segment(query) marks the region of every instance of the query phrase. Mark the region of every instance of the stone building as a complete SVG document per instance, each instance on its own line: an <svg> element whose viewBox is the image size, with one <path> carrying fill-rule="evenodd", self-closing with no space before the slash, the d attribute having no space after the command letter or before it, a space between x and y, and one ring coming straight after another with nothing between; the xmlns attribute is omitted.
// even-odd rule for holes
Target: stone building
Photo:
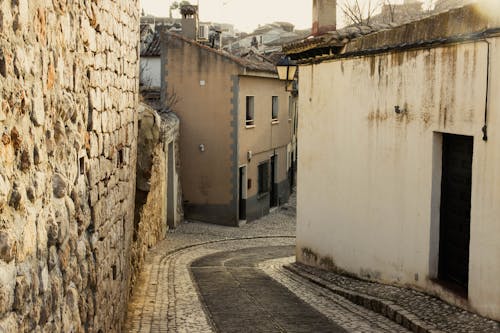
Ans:
<svg viewBox="0 0 500 333"><path fill-rule="evenodd" d="M133 274L137 269L137 254L154 242L154 237L135 237L134 210L137 150L139 7L139 1L60 1L21 0L0 2L0 122L2 130L0 146L0 332L118 332L124 316Z"/></svg>
<svg viewBox="0 0 500 333"><path fill-rule="evenodd" d="M363 278L419 288L462 307L500 321L500 244L497 239L500 232L500 186L498 172L500 165L500 119L497 112L500 108L500 11L496 0L490 6L467 6L395 28L372 33L353 39L336 39L340 32L290 45L285 51L300 62L299 107L300 116L298 145L301 152L298 171L297 261L339 270Z"/></svg>
<svg viewBox="0 0 500 333"><path fill-rule="evenodd" d="M295 113L289 110L290 93L286 92L283 82L278 80L274 65L262 59L238 58L205 46L177 34L165 34L162 41L163 101L174 102L176 111L181 121L180 153L182 165L181 172L185 214L186 218L234 226L266 215L271 207L287 201L290 190L288 171L292 164L292 134Z"/></svg>

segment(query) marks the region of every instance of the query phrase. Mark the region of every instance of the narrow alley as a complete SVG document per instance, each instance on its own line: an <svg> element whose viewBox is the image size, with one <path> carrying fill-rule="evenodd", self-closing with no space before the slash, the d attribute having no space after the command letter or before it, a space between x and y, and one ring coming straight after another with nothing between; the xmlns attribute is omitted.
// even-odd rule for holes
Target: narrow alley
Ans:
<svg viewBox="0 0 500 333"><path fill-rule="evenodd" d="M135 287L128 309L124 332L411 332L500 332L496 323L477 316L433 298L408 289L380 285L308 268L295 263L295 194L289 203L273 211L268 216L238 228L226 227L194 222L188 222L183 224L150 252ZM392 316L370 307L377 300L395 309ZM393 297L397 294L402 296L398 299Z"/></svg>
<svg viewBox="0 0 500 333"><path fill-rule="evenodd" d="M250 0L94 0L0 0L0 333L80 333L329 332L500 333L500 115L500 0Z"/></svg>

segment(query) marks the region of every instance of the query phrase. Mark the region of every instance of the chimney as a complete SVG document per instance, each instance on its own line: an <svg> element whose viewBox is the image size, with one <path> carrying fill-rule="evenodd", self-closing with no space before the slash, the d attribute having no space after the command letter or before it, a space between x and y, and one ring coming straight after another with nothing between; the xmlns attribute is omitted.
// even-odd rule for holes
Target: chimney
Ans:
<svg viewBox="0 0 500 333"><path fill-rule="evenodd" d="M180 10L182 17L181 21L182 29L182 35L189 39L196 40L198 35L198 27L199 23L198 18L198 6L192 5L182 5Z"/></svg>
<svg viewBox="0 0 500 333"><path fill-rule="evenodd" d="M323 34L327 32L336 30L336 0L313 0L313 18L312 35L317 36Z"/></svg>

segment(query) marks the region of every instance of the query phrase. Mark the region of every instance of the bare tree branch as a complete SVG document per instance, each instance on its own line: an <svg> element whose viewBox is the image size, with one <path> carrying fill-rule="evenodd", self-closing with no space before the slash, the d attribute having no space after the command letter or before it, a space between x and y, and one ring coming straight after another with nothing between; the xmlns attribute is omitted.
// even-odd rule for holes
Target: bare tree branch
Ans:
<svg viewBox="0 0 500 333"><path fill-rule="evenodd" d="M346 18L348 25L362 25L369 24L374 13L381 7L370 0L369 0L363 4L358 0L344 0L340 6L341 10Z"/></svg>

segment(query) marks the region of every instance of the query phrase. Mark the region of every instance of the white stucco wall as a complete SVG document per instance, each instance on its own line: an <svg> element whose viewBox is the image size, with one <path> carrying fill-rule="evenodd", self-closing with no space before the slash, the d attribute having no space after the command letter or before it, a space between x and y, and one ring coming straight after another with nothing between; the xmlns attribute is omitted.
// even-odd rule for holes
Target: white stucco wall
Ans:
<svg viewBox="0 0 500 333"><path fill-rule="evenodd" d="M299 261L308 261L303 249L318 256L317 265L321 258L331 259L337 267L360 276L387 282L412 285L438 295L450 301L495 319L500 319L500 182L500 40L491 38L491 58L488 126L489 142L482 141L486 94L487 44L482 41L438 48L332 61L300 67L298 200L297 255ZM437 272L441 163L439 132L474 136L469 280L468 300L456 297L433 282ZM396 104L408 112L399 116L393 111Z"/></svg>
<svg viewBox="0 0 500 333"><path fill-rule="evenodd" d="M140 78L141 84L148 86L155 87L161 87L161 57L141 57L140 60L141 71L140 72Z"/></svg>

